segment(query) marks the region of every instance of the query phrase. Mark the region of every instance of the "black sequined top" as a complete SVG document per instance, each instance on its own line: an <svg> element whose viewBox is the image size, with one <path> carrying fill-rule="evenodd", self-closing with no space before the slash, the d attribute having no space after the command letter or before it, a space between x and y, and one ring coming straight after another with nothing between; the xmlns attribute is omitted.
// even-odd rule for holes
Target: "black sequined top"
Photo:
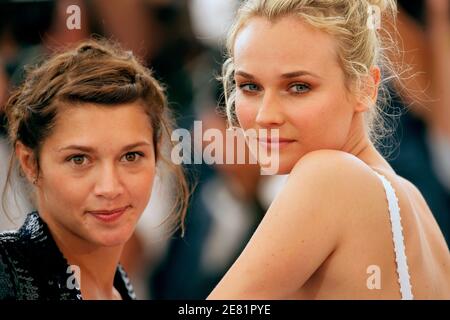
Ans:
<svg viewBox="0 0 450 320"><path fill-rule="evenodd" d="M0 300L10 299L19 300L83 300L72 270L50 234L48 227L36 211L27 216L23 225L19 230L0 233ZM136 299L132 286L123 268L118 265L114 280L114 286L124 300Z"/></svg>

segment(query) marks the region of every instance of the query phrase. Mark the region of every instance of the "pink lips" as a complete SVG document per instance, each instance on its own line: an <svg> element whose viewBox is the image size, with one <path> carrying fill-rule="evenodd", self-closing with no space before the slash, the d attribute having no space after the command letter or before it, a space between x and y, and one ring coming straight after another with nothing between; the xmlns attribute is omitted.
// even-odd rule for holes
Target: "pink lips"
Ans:
<svg viewBox="0 0 450 320"><path fill-rule="evenodd" d="M126 207L119 208L112 210L106 210L88 211L88 213L93 215L96 218L104 222L112 222L118 220L130 206L124 206Z"/></svg>
<svg viewBox="0 0 450 320"><path fill-rule="evenodd" d="M261 144L261 145L271 149L279 149L284 147L295 141L295 140L283 138L275 139L273 140L268 137L267 139L258 139L259 144Z"/></svg>

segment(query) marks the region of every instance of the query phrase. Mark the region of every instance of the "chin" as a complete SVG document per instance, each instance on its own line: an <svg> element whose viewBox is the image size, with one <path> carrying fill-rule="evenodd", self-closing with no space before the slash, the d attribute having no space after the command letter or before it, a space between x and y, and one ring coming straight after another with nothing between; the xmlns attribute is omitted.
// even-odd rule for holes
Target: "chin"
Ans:
<svg viewBox="0 0 450 320"><path fill-rule="evenodd" d="M133 233L133 231L123 230L119 230L115 231L112 230L108 231L104 231L96 235L94 241L97 245L105 247L113 247L123 245L130 239Z"/></svg>

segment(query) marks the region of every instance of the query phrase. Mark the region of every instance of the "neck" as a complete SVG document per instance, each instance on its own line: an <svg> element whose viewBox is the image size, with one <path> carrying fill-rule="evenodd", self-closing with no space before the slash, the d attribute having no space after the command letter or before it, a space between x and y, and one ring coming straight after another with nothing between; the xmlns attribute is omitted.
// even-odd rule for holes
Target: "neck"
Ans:
<svg viewBox="0 0 450 320"><path fill-rule="evenodd" d="M369 138L364 123L363 113L356 113L354 116L347 140L346 141L341 150L352 154L358 158L372 168L377 169L381 171L385 171L394 172L392 168L375 147Z"/></svg>
<svg viewBox="0 0 450 320"><path fill-rule="evenodd" d="M39 213L47 224L54 239L59 249L70 265L78 267L80 271L80 290L84 299L116 299L118 294L113 285L117 266L119 262L123 247L123 245L112 247L105 247L92 244L69 231L63 226L61 226L47 215L44 211Z"/></svg>

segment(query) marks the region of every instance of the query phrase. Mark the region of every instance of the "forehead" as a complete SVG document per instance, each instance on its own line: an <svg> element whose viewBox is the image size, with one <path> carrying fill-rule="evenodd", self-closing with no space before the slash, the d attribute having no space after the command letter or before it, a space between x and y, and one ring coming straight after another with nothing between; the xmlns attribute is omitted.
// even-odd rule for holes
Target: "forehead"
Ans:
<svg viewBox="0 0 450 320"><path fill-rule="evenodd" d="M264 69L270 72L290 72L299 69L312 71L322 76L328 75L330 71L339 67L335 40L328 34L303 22L301 18L292 16L288 16L272 22L262 17L257 17L251 18L245 26L238 33L233 49L236 68L242 68L250 72Z"/></svg>
<svg viewBox="0 0 450 320"><path fill-rule="evenodd" d="M137 139L146 139L151 142L152 136L152 132L149 117L146 113L142 105L136 102L114 106L104 106L92 104L79 104L72 106L68 106L61 108L56 118L55 125L50 136L47 139L46 143L57 145L76 143L91 145L106 146L116 146L132 143Z"/></svg>

